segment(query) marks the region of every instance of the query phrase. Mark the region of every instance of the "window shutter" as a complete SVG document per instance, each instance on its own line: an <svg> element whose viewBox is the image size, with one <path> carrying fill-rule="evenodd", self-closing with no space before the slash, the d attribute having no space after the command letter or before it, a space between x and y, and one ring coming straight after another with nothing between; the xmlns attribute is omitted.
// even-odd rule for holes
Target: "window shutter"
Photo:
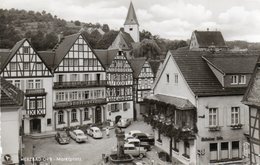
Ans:
<svg viewBox="0 0 260 165"><path fill-rule="evenodd" d="M219 122L219 126L224 126L224 119L225 115L224 115L227 108L225 106L223 109L219 109L218 107L217 112L218 110L217 115L217 117Z"/></svg>
<svg viewBox="0 0 260 165"><path fill-rule="evenodd" d="M226 107L226 113L227 111L226 116L226 120L227 126L230 126L232 124L231 121L232 120L231 115L231 111L232 107Z"/></svg>
<svg viewBox="0 0 260 165"><path fill-rule="evenodd" d="M121 109L122 111L122 104L119 103L119 107L118 105L120 111Z"/></svg>
<svg viewBox="0 0 260 165"><path fill-rule="evenodd" d="M209 127L209 108L205 108L204 112L205 118L205 127ZM202 113L201 115L203 115Z"/></svg>

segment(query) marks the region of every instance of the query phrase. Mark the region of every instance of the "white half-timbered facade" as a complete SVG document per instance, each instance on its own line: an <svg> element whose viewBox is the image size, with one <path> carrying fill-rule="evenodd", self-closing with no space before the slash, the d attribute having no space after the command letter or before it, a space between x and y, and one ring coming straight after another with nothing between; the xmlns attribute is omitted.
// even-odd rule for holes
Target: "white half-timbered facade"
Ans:
<svg viewBox="0 0 260 165"><path fill-rule="evenodd" d="M106 87L106 75L105 70L95 53L91 48L82 34L78 33L68 36L67 36L60 41L54 50L55 53L52 55L45 52L42 53L47 62L48 56L53 56L53 70L54 74L53 81L53 104L55 129L59 128L75 126L91 123L100 123L106 120L105 114L106 108Z"/></svg>
<svg viewBox="0 0 260 165"><path fill-rule="evenodd" d="M43 63L42 59L39 55L30 44L29 40L23 39L15 44L15 45L9 52L1 53L2 58L1 73L1 77L3 77L14 85L18 88L25 92L25 102L22 121L22 128L25 134L46 132L52 130L52 108L51 104L47 104L52 102L52 75L50 69Z"/></svg>

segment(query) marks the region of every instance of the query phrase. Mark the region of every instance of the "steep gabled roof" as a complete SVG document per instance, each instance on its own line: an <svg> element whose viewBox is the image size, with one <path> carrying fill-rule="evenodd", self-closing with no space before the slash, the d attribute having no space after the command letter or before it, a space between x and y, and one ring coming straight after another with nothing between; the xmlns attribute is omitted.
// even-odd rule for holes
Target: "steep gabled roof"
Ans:
<svg viewBox="0 0 260 165"><path fill-rule="evenodd" d="M260 74L260 59L259 57L257 64L255 65L254 72L250 80L248 87L244 96L242 100L242 103L247 105L252 106L259 108L260 108L260 78L259 80Z"/></svg>
<svg viewBox="0 0 260 165"><path fill-rule="evenodd" d="M50 70L51 70L55 69L53 68L54 66L55 52L53 51L39 51L38 54L39 52L39 57L40 55L43 61Z"/></svg>
<svg viewBox="0 0 260 165"><path fill-rule="evenodd" d="M150 60L149 63L154 74L155 77L156 75L158 70L161 63L161 60Z"/></svg>
<svg viewBox="0 0 260 165"><path fill-rule="evenodd" d="M124 25L131 25L135 24L139 25L135 11L134 7L133 6L132 2L131 2L129 7L128 12Z"/></svg>
<svg viewBox="0 0 260 165"><path fill-rule="evenodd" d="M254 68L257 61L258 57L260 54L259 52L246 51L246 52L239 51L235 52L226 51L222 51L220 52L216 52L216 53L212 55L208 55L203 57L209 64L213 65L213 67L218 68L222 73L229 74L249 74L253 73Z"/></svg>
<svg viewBox="0 0 260 165"><path fill-rule="evenodd" d="M194 33L195 35L200 48L208 48L210 46L214 45L216 47L227 47L226 43L225 42L221 32L219 31L196 31L195 29Z"/></svg>
<svg viewBox="0 0 260 165"><path fill-rule="evenodd" d="M178 66L188 85L195 95L200 96L213 96L234 95L243 95L246 89L245 87L225 88L224 89L212 71L207 64L207 63L203 58L203 56L206 56L210 54L210 52L196 51L180 50L182 51L175 50L177 51L170 51L171 54Z"/></svg>
<svg viewBox="0 0 260 165"><path fill-rule="evenodd" d="M63 40L61 42L56 45L55 50L55 57L53 63L53 68L56 69L60 63L67 54L75 42L81 34L82 33L75 33L77 34L68 35L70 36L65 36Z"/></svg>
<svg viewBox="0 0 260 165"><path fill-rule="evenodd" d="M129 33L120 31L119 33L121 34L127 45L131 50L132 48L132 43L134 43L135 42Z"/></svg>
<svg viewBox="0 0 260 165"><path fill-rule="evenodd" d="M97 56L100 60L103 66L105 66L107 68L109 67L113 60L117 55L118 51L118 49L108 50L96 49L95 51Z"/></svg>
<svg viewBox="0 0 260 165"><path fill-rule="evenodd" d="M142 68L146 61L146 58L144 57L140 57L138 58L131 59L129 60L131 67L132 65L133 70L133 74L134 78L138 78L140 73L141 73Z"/></svg>
<svg viewBox="0 0 260 165"><path fill-rule="evenodd" d="M6 51L4 52L0 52L0 74L4 68L5 64L9 57L10 51Z"/></svg>
<svg viewBox="0 0 260 165"><path fill-rule="evenodd" d="M1 107L8 106L21 106L23 105L24 97L24 93L19 89L4 79L5 78L0 77L0 90L1 94L0 101L0 105Z"/></svg>

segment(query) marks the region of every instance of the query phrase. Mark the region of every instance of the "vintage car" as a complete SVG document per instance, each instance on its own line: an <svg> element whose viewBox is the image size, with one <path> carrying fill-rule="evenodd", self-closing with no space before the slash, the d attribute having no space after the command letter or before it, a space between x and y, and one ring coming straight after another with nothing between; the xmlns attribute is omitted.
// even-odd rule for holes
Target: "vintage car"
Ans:
<svg viewBox="0 0 260 165"><path fill-rule="evenodd" d="M129 132L130 133L125 134L125 140L130 139L135 137L132 136L136 133L143 133L141 131L137 130L133 130Z"/></svg>
<svg viewBox="0 0 260 165"><path fill-rule="evenodd" d="M142 142L138 139L134 138L133 139L129 139L125 142L128 144L133 144L137 147L142 147L148 151L152 150L151 149L151 147L149 143L147 142Z"/></svg>
<svg viewBox="0 0 260 165"><path fill-rule="evenodd" d="M133 144L124 144L124 153L127 154L132 154L130 155L142 158L145 156L146 156L146 152L148 152L142 147L135 147L135 145ZM116 154L117 152L117 147L114 147L111 152L112 154Z"/></svg>
<svg viewBox="0 0 260 165"><path fill-rule="evenodd" d="M78 130L69 131L69 134L72 139L79 143L80 142L85 142L89 139L87 137L82 130L76 129Z"/></svg>
<svg viewBox="0 0 260 165"><path fill-rule="evenodd" d="M132 137L139 139L141 143L142 142L147 142L151 145L154 145L154 136L144 133L136 133L132 135L134 136Z"/></svg>
<svg viewBox="0 0 260 165"><path fill-rule="evenodd" d="M58 131L55 136L56 141L60 144L68 144L70 141L70 139L67 133L68 132L62 131Z"/></svg>
<svg viewBox="0 0 260 165"><path fill-rule="evenodd" d="M94 138L102 138L103 136L102 132L101 131L98 127L91 127L87 129L87 133L88 135L93 137Z"/></svg>
<svg viewBox="0 0 260 165"><path fill-rule="evenodd" d="M127 128L130 124L131 126L131 121L132 123L131 119L121 118L120 118L117 124L118 127L121 128Z"/></svg>

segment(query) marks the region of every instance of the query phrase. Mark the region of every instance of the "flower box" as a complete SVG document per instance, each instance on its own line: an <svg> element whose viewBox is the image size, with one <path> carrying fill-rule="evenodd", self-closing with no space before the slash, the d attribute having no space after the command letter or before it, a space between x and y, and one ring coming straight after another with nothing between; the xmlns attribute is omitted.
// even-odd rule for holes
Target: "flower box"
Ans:
<svg viewBox="0 0 260 165"><path fill-rule="evenodd" d="M235 130L240 129L241 129L243 125L241 124L233 124L235 125L231 125L231 129Z"/></svg>
<svg viewBox="0 0 260 165"><path fill-rule="evenodd" d="M220 131L221 127L219 126L210 126L209 129L209 131L213 131L212 132L216 131Z"/></svg>

